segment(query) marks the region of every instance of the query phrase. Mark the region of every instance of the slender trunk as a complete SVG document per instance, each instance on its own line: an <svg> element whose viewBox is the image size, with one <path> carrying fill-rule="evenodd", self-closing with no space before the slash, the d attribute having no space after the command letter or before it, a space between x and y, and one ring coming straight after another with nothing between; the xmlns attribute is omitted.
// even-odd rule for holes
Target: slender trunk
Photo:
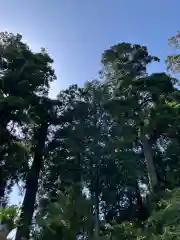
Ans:
<svg viewBox="0 0 180 240"><path fill-rule="evenodd" d="M3 208L4 206L5 190L6 186L6 182L3 172L2 166L0 166L0 207ZM12 229L10 231L1 219L0 222L0 240L6 240L6 238L9 233Z"/></svg>
<svg viewBox="0 0 180 240"><path fill-rule="evenodd" d="M16 236L15 240L28 239L29 239L29 235L31 223L34 211L34 207L36 198L36 194L38 189L38 181L40 172L43 164L42 159L43 161L43 151L45 146L45 142L47 134L47 128L48 128L47 124L42 124L38 132L36 148L35 149L34 157L32 165L27 177L26 186L26 191L21 211L20 224L17 230Z"/></svg>
<svg viewBox="0 0 180 240"><path fill-rule="evenodd" d="M144 154L146 162L146 166L148 175L149 183L150 192L152 192L153 193L158 184L158 180L157 175L154 164L153 160L152 149L149 142L148 136L146 134L142 133L141 135L141 139L142 141Z"/></svg>
<svg viewBox="0 0 180 240"><path fill-rule="evenodd" d="M3 226L5 225L0 225L0 240L6 240L9 233L9 231L7 231L5 227Z"/></svg>
<svg viewBox="0 0 180 240"><path fill-rule="evenodd" d="M10 228L6 225L8 224L0 224L0 240L6 240L8 235L13 229L12 227Z"/></svg>
<svg viewBox="0 0 180 240"><path fill-rule="evenodd" d="M99 192L100 194L99 187L99 170L97 165L96 167L96 177L94 189L95 205L95 221L94 236L95 240L98 240L100 235L100 228L99 213L99 194L100 196Z"/></svg>
<svg viewBox="0 0 180 240"><path fill-rule="evenodd" d="M93 234L94 236L93 231L94 228L93 223L89 228L87 232L87 235L89 240L93 240Z"/></svg>
<svg viewBox="0 0 180 240"><path fill-rule="evenodd" d="M5 194L6 182L5 175L4 177L2 166L0 166L0 206L2 207L3 206Z"/></svg>
<svg viewBox="0 0 180 240"><path fill-rule="evenodd" d="M136 181L136 191L137 205L138 209L141 210L143 209L143 202L142 197L140 191L139 184L137 180Z"/></svg>
<svg viewBox="0 0 180 240"><path fill-rule="evenodd" d="M88 222L90 223L87 227L87 239L90 240L94 240L94 221L93 221ZM94 207L92 204L90 209L92 210L90 210L93 217L93 211L94 213L93 209L94 211ZM92 195L92 192L91 193Z"/></svg>
<svg viewBox="0 0 180 240"><path fill-rule="evenodd" d="M137 212L136 217L137 219L140 224L143 222L141 221L145 221L149 216L149 207L147 203L145 201L144 203L141 195L139 185L137 180L136 182L136 197L137 201L136 214Z"/></svg>
<svg viewBox="0 0 180 240"><path fill-rule="evenodd" d="M0 240L6 240L7 238L6 237L6 233L4 231L0 230Z"/></svg>
<svg viewBox="0 0 180 240"><path fill-rule="evenodd" d="M99 195L97 190L95 193L95 232L94 237L95 235L95 240L98 240L99 239L100 231L99 216Z"/></svg>

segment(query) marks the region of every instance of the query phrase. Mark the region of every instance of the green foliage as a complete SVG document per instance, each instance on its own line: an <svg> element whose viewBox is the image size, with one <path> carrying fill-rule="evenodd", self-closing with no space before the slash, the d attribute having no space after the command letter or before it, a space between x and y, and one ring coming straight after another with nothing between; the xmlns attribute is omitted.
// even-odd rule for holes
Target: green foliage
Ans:
<svg viewBox="0 0 180 240"><path fill-rule="evenodd" d="M180 194L176 187L180 184L179 158L180 150L179 146L180 124L180 92L177 86L178 81L165 73L154 73L148 76L147 65L160 59L149 54L147 47L135 44L125 43L116 44L104 52L102 58L102 81L95 81L87 82L82 88L75 84L60 92L56 99L49 99L48 94L51 82L56 78L52 65L53 61L44 49L37 53L32 52L28 45L23 42L21 36L8 33L0 33L0 189L0 201L15 182L24 181L25 195L18 224L16 240L22 237L42 240L51 239L90 239L116 240L120 239L143 240L153 240L160 239L164 240L179 239L179 202ZM18 213L14 207L1 209L1 220L14 227L14 219ZM167 62L168 68L174 71L179 71L179 54L175 56L169 56ZM179 34L170 41L179 49Z"/></svg>
<svg viewBox="0 0 180 240"><path fill-rule="evenodd" d="M166 61L167 67L167 69L172 71L174 73L178 73L180 70L180 56L179 52L180 46L180 34L178 31L176 35L176 36L170 38L169 40L169 44L173 47L175 48L175 53L172 55L168 56Z"/></svg>
<svg viewBox="0 0 180 240"><path fill-rule="evenodd" d="M18 211L19 211L17 206L10 206L6 208L0 208L0 219L1 223L5 224L7 226L8 230L10 230L14 229L17 225L17 221Z"/></svg>
<svg viewBox="0 0 180 240"><path fill-rule="evenodd" d="M164 196L163 197L157 204L154 211L152 212L152 216L148 219L146 225L146 229L150 232L148 233L153 233L157 239L162 239L166 240L175 239L179 239L180 237L179 225L180 221L179 203L180 197L180 193L179 189L173 189L175 190L165 192Z"/></svg>
<svg viewBox="0 0 180 240"><path fill-rule="evenodd" d="M91 209L92 205L91 200L82 195L82 193L78 187L76 188L72 187L67 190L67 193L57 192L57 199L54 199L52 202L47 199L42 199L42 204L41 212L36 216L37 222L41 228L40 235L43 240L51 236L54 240L59 237L63 237L63 239L72 239L72 240L76 238L77 234L81 235L81 232L87 233L92 224L92 220ZM44 208L44 204L45 202L46 207Z"/></svg>
<svg viewBox="0 0 180 240"><path fill-rule="evenodd" d="M125 222L119 225L116 224L111 226L112 227L108 226L106 231L107 239L111 239L115 240L117 239L148 240L155 240L159 239L164 240L168 240L179 239L180 237L179 225L180 221L179 203L180 197L180 193L179 189L175 189L171 191L167 190L162 197L160 201L154 203L154 208L152 212L150 217L139 227L136 223L130 222Z"/></svg>

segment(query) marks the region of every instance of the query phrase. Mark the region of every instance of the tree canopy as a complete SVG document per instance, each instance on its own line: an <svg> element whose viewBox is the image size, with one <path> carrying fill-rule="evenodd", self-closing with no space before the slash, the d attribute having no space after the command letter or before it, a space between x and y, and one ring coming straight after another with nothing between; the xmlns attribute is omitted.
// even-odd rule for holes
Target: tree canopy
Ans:
<svg viewBox="0 0 180 240"><path fill-rule="evenodd" d="M101 69L99 79L87 82L81 87L76 84L59 91L57 98L51 99L48 95L52 81L56 80L55 72L52 66L53 61L44 48L39 52L34 52L24 43L21 35L4 32L0 34L0 197L1 206L0 214L1 228L0 233L5 237L13 227L17 227L16 240L50 239L75 240L114 240L119 239L136 240L140 239L151 240L156 239L171 240L180 238L179 225L179 191L178 187L180 182L179 157L180 149L179 145L180 137L180 93L178 85L179 81L172 73L179 72L179 53L167 57L167 72L157 73L149 73L147 69L149 64L160 61L158 57L150 55L146 46L128 43L119 43L104 51L101 62ZM8 198L13 186L21 181L24 194L22 206L8 206ZM175 45L178 52L179 46L179 33L170 39L170 43Z"/></svg>

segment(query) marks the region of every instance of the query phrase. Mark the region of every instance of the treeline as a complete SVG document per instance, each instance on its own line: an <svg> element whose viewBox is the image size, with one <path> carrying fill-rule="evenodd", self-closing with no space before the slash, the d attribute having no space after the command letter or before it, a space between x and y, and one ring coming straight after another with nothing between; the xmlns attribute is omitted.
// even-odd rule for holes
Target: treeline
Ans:
<svg viewBox="0 0 180 240"><path fill-rule="evenodd" d="M52 65L53 61L44 48L38 53L33 52L22 40L21 36L5 32L0 34L0 183L1 219L6 229L5 236L12 228L17 227L16 240L29 239L60 239L64 240L87 239L137 239L137 233L145 228L145 223L152 215L153 204L159 200L167 190L172 190L180 185L180 93L178 85L179 81L166 72L149 74L146 69L149 64L160 61L158 57L152 56L148 53L147 47L128 43L120 43L103 52L100 79L88 82L82 87L74 84L67 89L60 91L56 99L50 99L48 95L51 82L57 80ZM20 210L12 206L8 207L8 197L14 185L19 182L23 183L24 193L24 199ZM172 56L168 56L166 63L168 70L179 73L180 69L180 57L178 53ZM178 50L180 34L169 40ZM152 239L145 234L141 233L143 239ZM132 226L138 231L133 234Z"/></svg>

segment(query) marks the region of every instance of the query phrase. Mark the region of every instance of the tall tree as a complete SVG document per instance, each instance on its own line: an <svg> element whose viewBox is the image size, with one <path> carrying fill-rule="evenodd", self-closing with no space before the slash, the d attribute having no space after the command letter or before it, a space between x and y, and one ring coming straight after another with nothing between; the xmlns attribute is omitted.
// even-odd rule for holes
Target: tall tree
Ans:
<svg viewBox="0 0 180 240"><path fill-rule="evenodd" d="M52 199L56 194L58 188L65 192L64 186L68 185L72 186L76 183L84 186L93 204L92 213L94 217L94 225L93 230L96 238L100 236L101 229L104 224L100 216L105 219L112 209L116 207L115 220L118 216L119 212L123 209L124 215L126 215L125 211L128 207L128 203L123 207L123 203L120 204L120 198L133 199L132 205L135 205L135 199L136 179L141 179L140 168L142 173L143 160L139 165L134 159L140 158L132 151L133 146L131 142L125 150L121 134L120 127L109 115L103 107L103 103L109 96L108 88L97 81L93 81L92 83L88 83L81 89L76 86L72 86L59 94L59 100L64 100L63 106L67 106L63 109L74 113L74 117L72 122L63 124L56 132L50 145L50 149L48 158L52 159L50 164L45 167L46 171L46 175L43 180L43 186L40 193L41 196L47 192L49 193Z"/></svg>
<svg viewBox="0 0 180 240"><path fill-rule="evenodd" d="M20 46L24 49L25 47L25 55L23 60L25 61L21 75L20 81L24 83L26 88L24 93L23 89L19 89L19 94L17 97L25 99L27 106L28 107L23 110L30 121L28 123L27 128L29 127L28 137L32 138L29 143L31 147L31 153L29 156L29 162L32 158L32 164L27 174L26 187L26 191L22 208L21 218L20 223L21 223L17 230L16 239L21 239L21 237L29 238L29 228L31 224L31 221L34 210L34 206L38 184L39 173L41 169L42 165L43 157L44 150L47 137L48 128L51 123L51 117L54 118L54 102L46 97L48 93L49 86L50 82L54 80L55 76L51 66L52 60L47 53L43 50L39 53L34 53L30 51L28 47L20 42Z"/></svg>
<svg viewBox="0 0 180 240"><path fill-rule="evenodd" d="M106 77L110 83L109 84L114 92L114 96L110 102L106 106L115 118L126 127L129 127L133 129L132 137L134 134L134 141L137 140L143 150L146 161L147 172L149 179L149 183L150 191L153 192L158 184L158 179L153 158L151 136L157 128L150 128L151 124L152 116L155 106L159 105L165 101L165 95L174 91L172 79L164 73L154 74L148 77L147 70L147 65L153 61L157 61L159 59L148 54L147 48L139 45L134 45L123 43L114 46L104 53L102 61L104 65ZM139 148L136 144L137 149Z"/></svg>
<svg viewBox="0 0 180 240"><path fill-rule="evenodd" d="M54 123L52 122L57 120L56 112L55 108L56 108L57 101L51 100L46 97L40 97L40 98L36 105L32 111L32 115L30 116L35 118L35 124L32 137L31 142L32 163L29 170L27 174L26 187L26 191L21 211L22 211L20 221L20 225L17 230L16 239L20 239L23 237L27 239L29 238L29 233L32 219L35 205L36 195L38 188L38 183L40 172L43 166L43 160L45 152L46 142L48 141L49 127Z"/></svg>
<svg viewBox="0 0 180 240"><path fill-rule="evenodd" d="M14 151L11 156L12 148L20 153L20 146L24 146L20 143L25 140L24 129L26 129L25 124L28 124L30 119L28 115L29 108L35 104L34 100L38 94L46 93L50 83L54 78L54 73L50 66L52 61L48 55L44 50L38 53L33 53L27 45L22 40L21 34L14 35L10 33L5 32L0 34L0 137L0 156L1 180L0 185L1 191L1 195L3 195L4 189L7 184L7 181L18 175L19 170L21 171L23 165L27 170L27 158L18 159L21 156ZM25 148L22 148L22 153L24 152ZM15 161L10 161L13 157Z"/></svg>

